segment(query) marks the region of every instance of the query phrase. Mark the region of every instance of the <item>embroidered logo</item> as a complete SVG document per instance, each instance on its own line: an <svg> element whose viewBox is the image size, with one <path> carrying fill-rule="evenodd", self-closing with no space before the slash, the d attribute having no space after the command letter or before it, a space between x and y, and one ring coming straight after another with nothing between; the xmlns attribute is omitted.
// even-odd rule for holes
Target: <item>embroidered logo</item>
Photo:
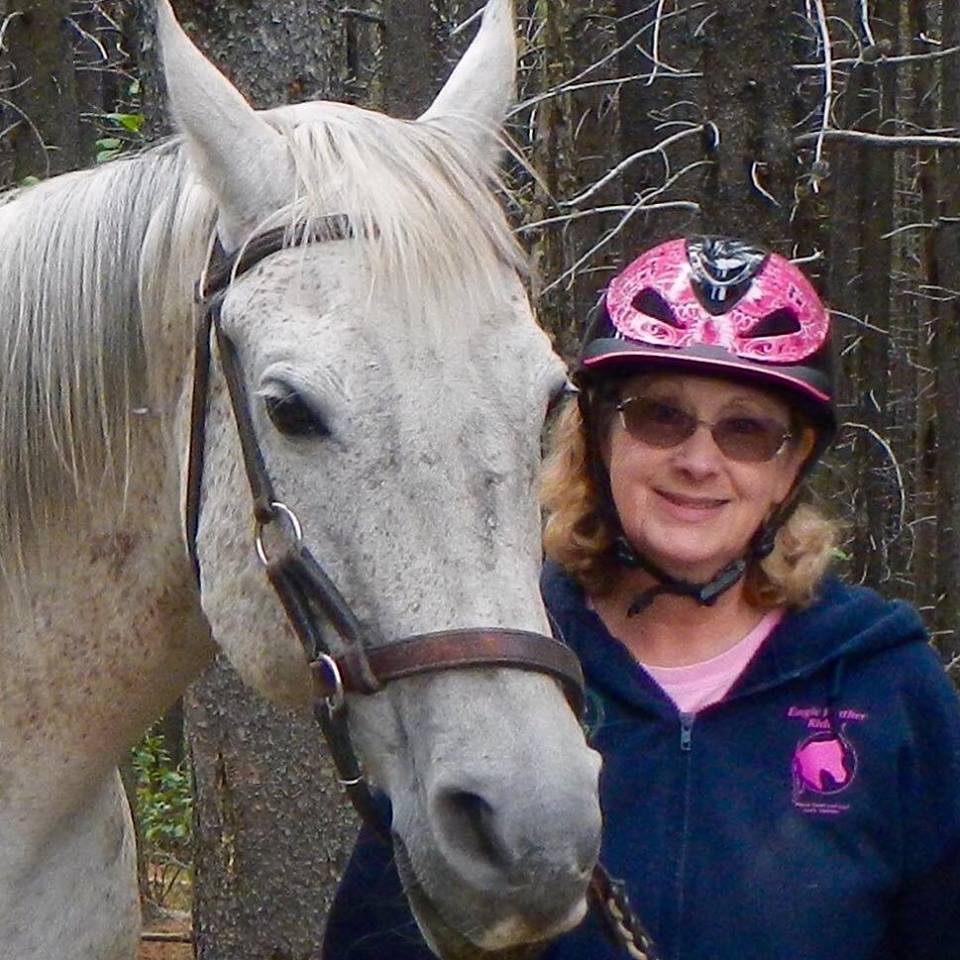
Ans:
<svg viewBox="0 0 960 960"><path fill-rule="evenodd" d="M793 805L806 813L836 815L850 809L843 796L857 776L859 758L848 733L849 725L867 720L867 714L854 710L846 709L834 710L832 718L827 707L790 707L787 713L789 718L802 721L807 731L794 750L791 762L792 797Z"/></svg>

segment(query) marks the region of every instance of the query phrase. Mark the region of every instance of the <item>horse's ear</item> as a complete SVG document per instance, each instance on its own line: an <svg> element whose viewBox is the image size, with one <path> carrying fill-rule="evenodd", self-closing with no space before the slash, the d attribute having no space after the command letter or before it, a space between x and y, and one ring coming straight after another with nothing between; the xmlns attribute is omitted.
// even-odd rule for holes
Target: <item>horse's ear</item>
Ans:
<svg viewBox="0 0 960 960"><path fill-rule="evenodd" d="M515 30L514 0L488 0L478 33L436 99L419 120L440 122L479 152L479 158L493 166L500 155L499 134L507 112L515 96L517 49Z"/></svg>
<svg viewBox="0 0 960 960"><path fill-rule="evenodd" d="M227 249L236 248L246 240L266 214L278 208L288 197L281 192L285 179L281 172L290 168L292 179L292 164L281 135L258 115L239 92L197 48L179 25L168 0L156 0L158 35L171 110L177 125L185 135L191 159L204 183L215 194L220 206L219 232L221 241Z"/></svg>

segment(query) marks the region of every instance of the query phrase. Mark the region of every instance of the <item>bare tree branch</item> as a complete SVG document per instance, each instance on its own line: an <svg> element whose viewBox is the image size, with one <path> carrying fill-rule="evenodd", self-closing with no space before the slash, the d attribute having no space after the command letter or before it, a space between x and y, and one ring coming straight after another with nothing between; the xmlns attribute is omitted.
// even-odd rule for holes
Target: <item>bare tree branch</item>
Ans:
<svg viewBox="0 0 960 960"><path fill-rule="evenodd" d="M636 161L644 157L659 153L664 154L664 161L669 172L669 163L664 153L667 147L693 135L701 135L706 129L706 125L699 125L673 135L653 146L637 152L624 159L594 184L569 200L561 202L560 206L564 207L577 206L597 193L608 184L614 180Z"/></svg>
<svg viewBox="0 0 960 960"><path fill-rule="evenodd" d="M894 149L908 147L946 149L960 148L960 137L884 135L855 130L826 129L813 133L799 134L794 141L799 147L813 142L834 141L849 142Z"/></svg>

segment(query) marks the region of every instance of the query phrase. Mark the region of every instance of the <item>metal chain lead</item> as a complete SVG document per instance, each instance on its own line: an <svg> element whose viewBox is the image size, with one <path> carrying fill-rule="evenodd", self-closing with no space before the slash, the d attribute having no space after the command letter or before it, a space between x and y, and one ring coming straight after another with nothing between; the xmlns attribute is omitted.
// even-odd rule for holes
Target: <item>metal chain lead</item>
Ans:
<svg viewBox="0 0 960 960"><path fill-rule="evenodd" d="M658 960L654 942L633 910L628 898L625 885L622 881L613 879L601 863L595 867L590 887L590 895L605 924L607 934L615 946L623 951L633 960Z"/></svg>

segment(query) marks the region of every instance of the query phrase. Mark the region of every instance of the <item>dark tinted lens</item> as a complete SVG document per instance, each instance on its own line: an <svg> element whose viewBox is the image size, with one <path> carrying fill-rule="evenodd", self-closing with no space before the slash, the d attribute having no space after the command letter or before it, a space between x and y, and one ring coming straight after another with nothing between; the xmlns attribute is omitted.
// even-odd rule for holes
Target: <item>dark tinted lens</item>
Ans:
<svg viewBox="0 0 960 960"><path fill-rule="evenodd" d="M664 448L674 446L684 441L694 433L698 423L697 419L679 408L666 402L645 398L629 398L621 403L619 407L626 430L636 439L649 445Z"/></svg>
<svg viewBox="0 0 960 960"><path fill-rule="evenodd" d="M769 460L777 454L788 435L788 431L779 422L770 419L745 416L723 418L712 427L712 435L718 447L730 459L748 462L757 462Z"/></svg>

